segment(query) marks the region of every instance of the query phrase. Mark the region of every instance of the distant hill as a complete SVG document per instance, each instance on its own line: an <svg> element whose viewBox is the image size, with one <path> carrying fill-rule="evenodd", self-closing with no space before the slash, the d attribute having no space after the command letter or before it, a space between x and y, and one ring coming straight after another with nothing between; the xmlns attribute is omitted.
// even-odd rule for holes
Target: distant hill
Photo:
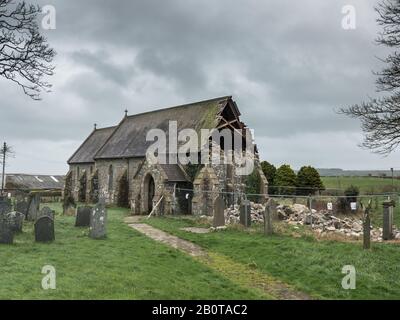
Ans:
<svg viewBox="0 0 400 320"><path fill-rule="evenodd" d="M391 177L391 173L392 174L390 170L345 170L338 168L317 168L317 170L321 176L368 176L385 177L383 176ZM400 177L400 170L394 170L394 176L396 177Z"/></svg>

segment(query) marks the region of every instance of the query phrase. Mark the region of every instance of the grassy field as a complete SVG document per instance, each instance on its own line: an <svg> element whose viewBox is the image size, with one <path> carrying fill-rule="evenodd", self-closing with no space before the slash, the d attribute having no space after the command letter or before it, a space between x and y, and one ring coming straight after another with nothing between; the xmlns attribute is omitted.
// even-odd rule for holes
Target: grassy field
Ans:
<svg viewBox="0 0 400 320"><path fill-rule="evenodd" d="M359 187L361 193L375 193L392 192L392 180L387 178L371 177L350 177L342 176L340 177L321 177L321 178L326 189L337 189L344 190L351 185ZM395 190L400 191L400 179L394 179L394 184Z"/></svg>
<svg viewBox="0 0 400 320"><path fill-rule="evenodd" d="M57 215L55 221L56 242L48 244L34 243L33 223L25 223L23 234L17 235L13 245L0 245L0 299L255 299L260 297L257 293L239 287L199 262L176 250L155 242L128 227L122 220L128 211L121 209L109 209L108 238L105 240L93 240L89 238L87 228L74 228L74 218ZM43 290L40 285L44 275L40 272L45 265L51 265L56 268L57 290ZM60 205L50 205L59 212Z"/></svg>
<svg viewBox="0 0 400 320"><path fill-rule="evenodd" d="M243 230L231 229L224 231L205 234L196 234L183 231L179 228L196 225L194 221L190 219L162 218L152 218L147 222L154 226L194 242L210 251L227 256L238 262L251 265L261 271L294 286L298 289L318 298L331 299L400 299L400 279L398 275L400 271L400 246L392 244L373 244L372 250L368 251L362 250L362 243L346 243L334 241L318 241L308 236L296 237L277 235L268 238L257 232L244 232ZM344 290L341 286L341 281L344 276L341 272L343 265L352 265L356 268L357 276L356 290Z"/></svg>

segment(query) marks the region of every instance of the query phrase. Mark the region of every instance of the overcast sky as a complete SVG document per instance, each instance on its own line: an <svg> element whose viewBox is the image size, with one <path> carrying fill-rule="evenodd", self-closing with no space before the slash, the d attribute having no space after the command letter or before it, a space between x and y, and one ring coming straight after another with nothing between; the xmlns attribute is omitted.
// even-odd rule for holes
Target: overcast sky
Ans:
<svg viewBox="0 0 400 320"><path fill-rule="evenodd" d="M373 42L379 30L375 21L374 0L305 0L301 1L285 0L178 0L117 0L78 0L58 1L44 0L37 3L53 5L56 9L56 29L44 32L58 54L55 61L57 74L49 80L54 84L52 93L43 95L43 101L33 101L12 83L0 77L0 137L15 147L16 154L7 168L8 172L63 174L68 170L66 161L92 130L95 121L100 127L114 125L120 121L126 107L130 114L231 94L241 110L243 121L255 130L255 136L262 158L277 165L288 163L295 168L305 165L351 169L384 169L400 166L398 153L385 158L358 147L362 139L359 122L335 113L335 109L376 96L373 71L383 67L376 57L384 57L387 52ZM343 5L353 5L356 10L356 30L342 29Z"/></svg>

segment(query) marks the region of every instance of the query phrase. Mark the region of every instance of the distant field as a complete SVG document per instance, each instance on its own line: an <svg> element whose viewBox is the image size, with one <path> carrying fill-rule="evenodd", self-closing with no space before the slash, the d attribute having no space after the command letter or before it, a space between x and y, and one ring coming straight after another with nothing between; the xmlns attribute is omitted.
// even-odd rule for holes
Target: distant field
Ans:
<svg viewBox="0 0 400 320"><path fill-rule="evenodd" d="M373 193L392 192L392 181L390 178L370 177L352 177L341 176L339 177L321 177L324 184L325 188L331 189L341 189L343 190L352 185L359 187L361 193ZM395 191L400 191L400 179L394 179L394 183Z"/></svg>

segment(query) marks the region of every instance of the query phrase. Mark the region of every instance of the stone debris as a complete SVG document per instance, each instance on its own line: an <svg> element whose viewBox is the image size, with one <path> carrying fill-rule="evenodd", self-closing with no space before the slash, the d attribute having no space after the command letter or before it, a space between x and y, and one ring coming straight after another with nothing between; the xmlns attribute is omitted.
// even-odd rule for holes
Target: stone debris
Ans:
<svg viewBox="0 0 400 320"><path fill-rule="evenodd" d="M301 204L285 205L277 205L276 215L275 219L287 222L290 225L294 226L305 225L311 227L315 233L321 236L332 234L337 234L354 239L362 239L363 233L363 221L357 216L349 215L343 218L337 217L327 210L317 211L312 209L311 213L307 206ZM232 224L239 223L240 210L238 204L225 209L225 216L226 224ZM254 223L263 223L263 216L265 208L263 205L251 202L251 221ZM371 241L382 241L382 228L374 228L371 224ZM400 230L397 230L394 226L394 238L400 240Z"/></svg>

